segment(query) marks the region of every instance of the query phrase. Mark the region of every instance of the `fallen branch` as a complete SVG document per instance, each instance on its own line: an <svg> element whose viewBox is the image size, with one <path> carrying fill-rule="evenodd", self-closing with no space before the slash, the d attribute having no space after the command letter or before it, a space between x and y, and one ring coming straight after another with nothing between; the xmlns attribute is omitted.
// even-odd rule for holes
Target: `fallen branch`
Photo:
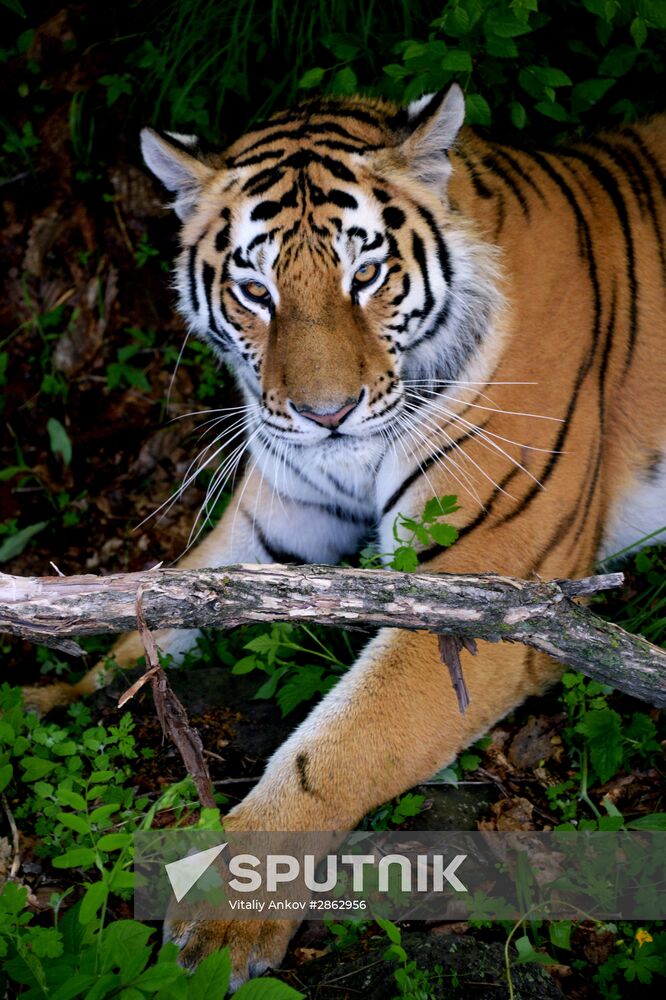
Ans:
<svg viewBox="0 0 666 1000"><path fill-rule="evenodd" d="M198 731L190 725L186 710L170 686L165 672L160 665L157 645L146 623L143 605L143 589L139 588L136 597L136 617L148 668L139 680L119 699L119 708L132 698L147 680L151 681L154 704L164 735L172 740L196 786L202 807L216 808L210 775L204 759L204 749Z"/></svg>
<svg viewBox="0 0 666 1000"><path fill-rule="evenodd" d="M96 577L92 576L25 578L0 575L0 630L45 644L70 642L72 636L123 632L136 628L136 596L142 587L148 628L232 627L242 624L279 621L314 622L348 629L385 626L419 629L470 639L519 641L547 653L564 664L657 706L666 706L666 652L575 604L571 598L622 585L622 573L573 581L532 582L494 575L405 574L384 570L341 569L324 566L243 565L214 570L157 569L146 573Z"/></svg>

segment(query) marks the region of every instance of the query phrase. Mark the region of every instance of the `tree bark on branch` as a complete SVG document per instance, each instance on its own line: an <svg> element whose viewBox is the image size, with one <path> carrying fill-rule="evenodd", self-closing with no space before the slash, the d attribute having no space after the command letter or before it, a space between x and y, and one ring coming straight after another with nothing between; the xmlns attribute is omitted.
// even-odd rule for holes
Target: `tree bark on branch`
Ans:
<svg viewBox="0 0 666 1000"><path fill-rule="evenodd" d="M233 627L242 624L281 621L316 623L350 629L385 626L428 631L473 640L522 642L591 677L658 706L666 706L666 652L574 603L573 598L622 585L622 573L571 581L533 582L490 574L406 574L385 570L342 569L325 566L242 565L202 570L157 569L138 574L29 578L0 574L0 631L72 652L81 651L69 637L129 631L137 626L137 594L141 592L146 624L150 628Z"/></svg>

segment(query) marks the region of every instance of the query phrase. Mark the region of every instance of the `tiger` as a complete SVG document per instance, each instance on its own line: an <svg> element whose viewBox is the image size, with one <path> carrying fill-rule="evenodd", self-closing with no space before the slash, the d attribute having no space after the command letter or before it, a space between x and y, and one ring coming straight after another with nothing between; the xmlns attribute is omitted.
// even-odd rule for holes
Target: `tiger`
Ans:
<svg viewBox="0 0 666 1000"><path fill-rule="evenodd" d="M179 564L184 567L215 567L239 563L336 563L371 537L379 553L392 553L397 515L418 516L429 497L456 494L460 508L449 518L459 532L455 545L419 544L419 565L428 572L497 573L523 578L562 578L588 574L599 558L635 545L646 535L666 540L666 200L666 129L663 115L546 151L512 148L464 125L466 99L458 85L401 106L365 96L315 98L272 116L219 153L192 137L144 129L141 140L145 164L170 193L182 230L175 274L179 308L187 324L233 371L244 403L235 430L247 453L242 477L220 522ZM369 641L356 662L271 758L260 781L225 818L226 830L351 830L367 812L433 775L530 695L540 695L560 674L555 661L520 644L484 644L463 664L471 702L463 715L444 676L436 635L385 628ZM231 948L234 987L280 963L296 925L287 921L200 921L172 925L170 931L188 968L222 945ZM159 646L177 658L196 641L196 631L158 632ZM143 653L139 639L131 634L115 646L116 661L128 666ZM100 675L96 667L76 688L53 696L72 698L95 689ZM241 452L231 452L217 482L238 468Z"/></svg>

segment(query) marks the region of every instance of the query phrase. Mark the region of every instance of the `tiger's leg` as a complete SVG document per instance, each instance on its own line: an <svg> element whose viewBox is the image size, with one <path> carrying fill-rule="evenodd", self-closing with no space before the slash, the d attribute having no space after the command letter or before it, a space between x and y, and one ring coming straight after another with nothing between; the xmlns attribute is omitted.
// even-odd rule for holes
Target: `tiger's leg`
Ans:
<svg viewBox="0 0 666 1000"><path fill-rule="evenodd" d="M269 563L277 561L276 551L292 550L295 561L308 562L316 561L336 563L342 553L354 550L362 527L329 523L332 515L310 509L305 512L299 502L282 495L276 498L273 486L255 467L243 479L221 520L200 544L178 562L179 568L215 567L240 563ZM58 705L68 704L102 687L108 671L106 661L100 661L76 684L57 683L44 687L25 687L24 694L26 705L43 714ZM178 661L196 642L200 632L196 629L162 629L154 633L158 647ZM120 668L132 667L145 652L137 631L121 637L112 648L109 655ZM294 532L294 524L300 527Z"/></svg>
<svg viewBox="0 0 666 1000"><path fill-rule="evenodd" d="M428 777L455 758L458 752L529 695L540 691L559 674L556 664L517 645L480 643L477 657L465 656L464 667L472 701L464 717L460 714L446 667L441 662L436 638L428 634L385 629L370 643L355 665L272 757L259 784L227 815L226 829L290 831L351 829L367 811ZM231 948L235 985L280 963L295 925L277 921L208 921L170 926L169 934L182 948L182 962L193 966L211 951L226 944Z"/></svg>

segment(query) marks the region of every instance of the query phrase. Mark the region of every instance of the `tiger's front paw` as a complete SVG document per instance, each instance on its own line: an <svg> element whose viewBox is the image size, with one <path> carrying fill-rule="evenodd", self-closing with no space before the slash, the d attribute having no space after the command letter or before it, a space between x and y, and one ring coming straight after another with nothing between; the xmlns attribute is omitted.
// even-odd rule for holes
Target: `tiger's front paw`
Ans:
<svg viewBox="0 0 666 1000"><path fill-rule="evenodd" d="M201 960L214 951L223 947L229 947L232 966L230 987L233 992L250 978L260 975L268 969L278 967L283 959L290 939L299 924L295 921L234 921L203 920L187 922L170 922L165 925L165 939L175 942L181 950L179 961L187 968L194 969Z"/></svg>

